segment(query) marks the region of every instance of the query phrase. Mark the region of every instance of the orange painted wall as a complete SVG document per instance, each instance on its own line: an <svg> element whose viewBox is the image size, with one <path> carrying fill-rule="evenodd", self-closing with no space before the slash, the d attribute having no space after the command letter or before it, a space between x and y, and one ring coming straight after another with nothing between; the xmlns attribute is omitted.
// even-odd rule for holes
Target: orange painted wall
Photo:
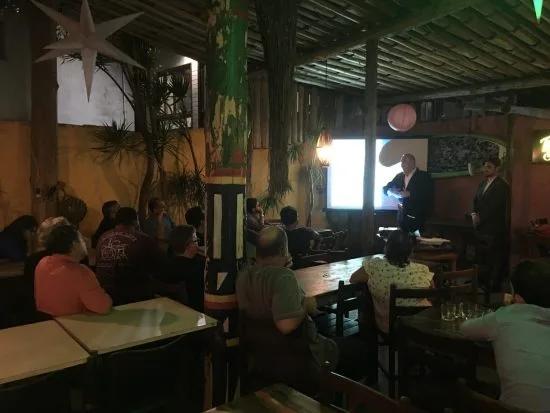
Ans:
<svg viewBox="0 0 550 413"><path fill-rule="evenodd" d="M103 162L98 152L93 150L94 144L94 135L100 128L88 126L59 125L58 132L59 179L67 184L68 192L82 199L88 205L88 213L81 225L81 230L87 237L95 230L101 218L101 205L107 201L115 198L123 205L135 206L137 202L138 190L144 171L144 160L133 157L125 157L119 161ZM0 208L0 229L19 215L29 213L31 202L30 185L30 144L29 125L24 122L0 122L0 140L2 144L0 154ZM268 150L260 149L254 151L252 162L252 192L249 196L261 197L267 188L268 176ZM298 179L298 165L290 164L290 181L294 189L283 202L285 204L299 206L301 218L305 219L303 208L305 191L301 191ZM192 133L193 143L199 166L205 167L205 141L203 129L193 129ZM181 145L185 145L180 152L181 163L193 164L186 144ZM165 164L168 170L184 167L168 156ZM278 213L274 211L268 215L272 218L278 218ZM176 221L183 222L183 217L175 216Z"/></svg>
<svg viewBox="0 0 550 413"><path fill-rule="evenodd" d="M58 132L59 180L67 183L68 193L82 199L88 205L88 213L80 228L84 235L90 235L95 229L101 218L101 206L107 200L116 199L123 205L136 206L139 184L144 172L144 160L133 157L126 157L120 160L104 162L94 149L94 134L100 128L88 126L79 126L59 125ZM2 147L0 154L0 194L0 229L16 217L30 212L31 196L29 188L30 176L30 162L29 155L30 137L28 124L21 122L0 122L0 140ZM193 142L199 164L203 166L205 161L204 144L204 132L198 129L192 131ZM167 168L172 171L177 167L175 159L167 159ZM189 156L187 147L182 149L181 158L185 162Z"/></svg>

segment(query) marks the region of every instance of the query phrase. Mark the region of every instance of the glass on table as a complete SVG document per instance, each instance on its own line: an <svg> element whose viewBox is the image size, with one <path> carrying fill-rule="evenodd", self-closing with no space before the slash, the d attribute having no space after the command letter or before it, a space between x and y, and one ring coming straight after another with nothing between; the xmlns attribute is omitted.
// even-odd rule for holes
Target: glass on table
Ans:
<svg viewBox="0 0 550 413"><path fill-rule="evenodd" d="M466 320L474 318L478 316L479 309L477 303L467 302L463 304L463 316L464 320Z"/></svg>
<svg viewBox="0 0 550 413"><path fill-rule="evenodd" d="M441 319L444 321L453 321L457 318L458 314L458 311L456 303L449 301L450 302L445 302L441 304Z"/></svg>

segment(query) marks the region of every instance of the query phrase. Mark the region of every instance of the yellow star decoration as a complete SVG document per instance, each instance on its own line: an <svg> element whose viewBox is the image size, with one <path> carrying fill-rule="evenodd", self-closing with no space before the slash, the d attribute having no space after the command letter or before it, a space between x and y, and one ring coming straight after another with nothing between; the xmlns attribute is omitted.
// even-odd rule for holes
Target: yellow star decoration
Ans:
<svg viewBox="0 0 550 413"><path fill-rule="evenodd" d="M46 46L45 49L50 50L45 55L36 60L36 62L43 61L78 52L81 56L87 95L89 101L98 53L124 63L143 69L140 64L106 40L110 36L144 13L137 13L117 18L95 25L91 13L88 0L83 0L81 10L79 22L71 19L59 13L53 9L35 1L31 0L33 4L41 10L65 30L68 34L66 38Z"/></svg>

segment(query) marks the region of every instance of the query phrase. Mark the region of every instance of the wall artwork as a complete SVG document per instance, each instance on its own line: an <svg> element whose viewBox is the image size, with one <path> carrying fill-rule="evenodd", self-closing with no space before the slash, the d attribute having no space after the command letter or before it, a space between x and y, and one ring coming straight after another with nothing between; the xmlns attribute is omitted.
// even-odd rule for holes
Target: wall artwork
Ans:
<svg viewBox="0 0 550 413"><path fill-rule="evenodd" d="M483 160L489 157L497 157L501 159L505 158L507 145L504 141L498 138L488 136L472 135L437 135L429 137L428 150L428 172L435 178L445 178L469 175L468 164L480 167Z"/></svg>

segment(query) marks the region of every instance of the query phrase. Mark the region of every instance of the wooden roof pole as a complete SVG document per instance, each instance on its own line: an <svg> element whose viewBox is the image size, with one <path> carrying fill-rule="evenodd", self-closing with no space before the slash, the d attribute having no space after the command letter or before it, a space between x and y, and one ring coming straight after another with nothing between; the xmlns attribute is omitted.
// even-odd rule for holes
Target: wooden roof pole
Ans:
<svg viewBox="0 0 550 413"><path fill-rule="evenodd" d="M458 88L440 90L436 90L414 93L409 93L381 96L379 100L380 103L387 104L428 100L454 98L481 95L504 92L512 90L516 90L550 86L550 72L545 74L522 78L495 82L469 85Z"/></svg>
<svg viewBox="0 0 550 413"><path fill-rule="evenodd" d="M377 38L367 40L366 45L365 89L364 94L365 111L364 126L365 152L363 194L363 236L362 243L364 253L367 255L373 254L374 246L375 224L374 196L376 153L377 120L377 88L378 58L378 44L379 40Z"/></svg>
<svg viewBox="0 0 550 413"><path fill-rule="evenodd" d="M322 49L302 54L296 57L296 65L302 65L314 61L321 61L350 49L361 46L368 40L381 38L394 33L402 32L412 27L423 25L481 2L481 0L442 0L436 5L428 6L418 11L375 27L365 32L360 30Z"/></svg>
<svg viewBox="0 0 550 413"><path fill-rule="evenodd" d="M40 222L46 218L57 215L57 203L55 199L45 199L46 192L58 183L58 150L57 127L57 59L36 63L31 63L31 113L30 147L31 151L30 170L31 214ZM44 54L43 47L55 41L55 23L37 7L30 5L29 9L30 25L31 51L33 61ZM50 0L41 2L51 7L55 7L55 1Z"/></svg>

